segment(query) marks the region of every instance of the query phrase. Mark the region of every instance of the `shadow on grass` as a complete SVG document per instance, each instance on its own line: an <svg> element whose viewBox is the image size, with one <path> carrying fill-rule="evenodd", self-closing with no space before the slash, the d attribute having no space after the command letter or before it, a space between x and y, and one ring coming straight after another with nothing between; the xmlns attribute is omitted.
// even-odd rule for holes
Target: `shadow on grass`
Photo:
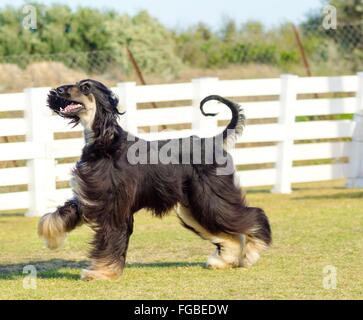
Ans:
<svg viewBox="0 0 363 320"><path fill-rule="evenodd" d="M0 217L24 217L24 213L0 213Z"/></svg>
<svg viewBox="0 0 363 320"><path fill-rule="evenodd" d="M298 197L294 197L293 200L312 200L337 199L363 199L363 192L359 191L357 192L335 193L334 194L324 195L309 195Z"/></svg>
<svg viewBox="0 0 363 320"><path fill-rule="evenodd" d="M60 269L79 269L88 267L89 262L85 261L75 261L59 259L54 259L46 261L31 261L28 263L20 263L14 264L0 265L0 280L13 280L19 277L23 277L28 274L27 272L23 273L24 267L27 266L35 266L37 273L37 277L44 279L55 278L78 279L79 275L71 273Z"/></svg>
<svg viewBox="0 0 363 320"><path fill-rule="evenodd" d="M202 267L206 264L198 262L154 262L152 263L126 263L126 268L169 268L188 267Z"/></svg>
<svg viewBox="0 0 363 320"><path fill-rule="evenodd" d="M60 278L72 280L77 280L80 278L79 273L74 273L69 270L64 269L81 269L89 267L90 262L84 260L78 261L59 259L53 259L46 261L31 261L28 263L23 263L0 265L0 280L14 280L21 277L21 278L29 274L28 272L23 273L24 267L30 265L35 267L37 272L37 277L41 279L56 279ZM205 264L196 262L156 262L152 263L127 263L125 268L167 268L190 267L194 267L196 266L201 267Z"/></svg>

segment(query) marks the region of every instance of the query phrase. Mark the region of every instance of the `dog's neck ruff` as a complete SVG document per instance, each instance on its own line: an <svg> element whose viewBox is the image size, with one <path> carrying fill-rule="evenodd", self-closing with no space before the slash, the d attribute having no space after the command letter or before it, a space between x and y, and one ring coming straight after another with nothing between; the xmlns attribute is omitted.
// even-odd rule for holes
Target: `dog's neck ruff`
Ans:
<svg viewBox="0 0 363 320"><path fill-rule="evenodd" d="M83 133L86 146L90 147L95 150L108 153L114 150L114 144L118 141L122 134L122 129L119 125L114 117L106 117L95 118L91 125L84 126L82 122L83 128Z"/></svg>
<svg viewBox="0 0 363 320"><path fill-rule="evenodd" d="M93 133L92 129L88 128L84 128L84 136L85 142L86 144L90 144L94 142L94 131Z"/></svg>

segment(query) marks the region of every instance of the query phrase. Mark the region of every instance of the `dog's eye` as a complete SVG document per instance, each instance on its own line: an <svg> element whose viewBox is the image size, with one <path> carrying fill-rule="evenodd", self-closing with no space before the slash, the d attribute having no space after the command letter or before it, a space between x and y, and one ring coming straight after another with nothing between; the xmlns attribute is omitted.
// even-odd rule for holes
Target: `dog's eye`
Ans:
<svg viewBox="0 0 363 320"><path fill-rule="evenodd" d="M89 94L90 92L90 88L91 90L90 84L86 83L84 85L83 83L80 87L81 92L84 94Z"/></svg>

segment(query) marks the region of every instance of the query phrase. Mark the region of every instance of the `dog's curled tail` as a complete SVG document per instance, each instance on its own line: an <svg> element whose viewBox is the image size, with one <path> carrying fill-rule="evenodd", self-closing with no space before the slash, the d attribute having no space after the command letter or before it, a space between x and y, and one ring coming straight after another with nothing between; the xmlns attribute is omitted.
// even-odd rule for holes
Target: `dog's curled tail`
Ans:
<svg viewBox="0 0 363 320"><path fill-rule="evenodd" d="M240 105L225 98L218 95L210 95L203 99L200 104L200 110L204 116L216 116L218 113L206 113L203 108L204 104L209 101L214 100L221 102L227 106L232 111L232 116L231 120L227 126L221 134L223 141L230 140L226 143L233 142L243 133L246 118L245 117L243 110Z"/></svg>

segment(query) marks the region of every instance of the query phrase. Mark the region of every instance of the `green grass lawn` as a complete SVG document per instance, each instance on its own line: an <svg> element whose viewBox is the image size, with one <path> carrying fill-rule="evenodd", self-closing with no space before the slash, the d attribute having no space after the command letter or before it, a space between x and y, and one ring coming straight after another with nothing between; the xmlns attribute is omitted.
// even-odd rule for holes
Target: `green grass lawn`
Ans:
<svg viewBox="0 0 363 320"><path fill-rule="evenodd" d="M87 266L87 249L92 233L86 226L71 233L64 247L53 252L46 249L36 235L37 218L24 218L20 215L0 215L0 299L286 299L363 299L363 190L346 190L342 181L333 182L297 186L291 195L276 195L262 189L247 190L248 201L250 205L264 207L271 221L274 241L272 248L263 254L262 258L253 268L216 271L203 268L206 258L214 249L211 244L200 239L189 231L182 228L174 214L160 220L142 212L136 215L134 232L128 253L128 262L122 278L116 281L83 282L79 278L79 269ZM23 266L33 264L38 270L37 289L23 289ZM323 287L323 270L329 264L337 269L337 289L327 289Z"/></svg>

